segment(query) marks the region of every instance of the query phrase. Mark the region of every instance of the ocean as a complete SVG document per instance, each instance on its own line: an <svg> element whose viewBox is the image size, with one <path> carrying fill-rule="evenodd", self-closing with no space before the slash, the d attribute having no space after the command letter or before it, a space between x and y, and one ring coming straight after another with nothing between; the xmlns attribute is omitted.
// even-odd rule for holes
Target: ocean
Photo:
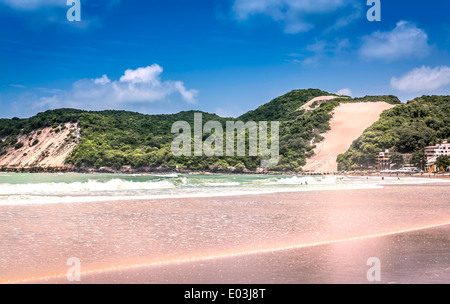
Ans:
<svg viewBox="0 0 450 304"><path fill-rule="evenodd" d="M369 189L380 188L384 184L394 184L401 185L415 183L429 183L430 179L422 178L407 178L387 177L383 180L379 177L311 176L271 175L183 175L175 173L169 174L106 174L50 173L0 173L0 205L67 203L120 200L139 199L174 198L205 197L270 193L330 190Z"/></svg>
<svg viewBox="0 0 450 304"><path fill-rule="evenodd" d="M366 261L372 257L380 258L383 268L381 283L450 282L450 200L449 180L417 178L326 176L215 175L143 174L126 175L110 174L41 174L1 173L0 181L0 283L41 282L67 283L68 259L75 258L81 262L81 283L368 283Z"/></svg>

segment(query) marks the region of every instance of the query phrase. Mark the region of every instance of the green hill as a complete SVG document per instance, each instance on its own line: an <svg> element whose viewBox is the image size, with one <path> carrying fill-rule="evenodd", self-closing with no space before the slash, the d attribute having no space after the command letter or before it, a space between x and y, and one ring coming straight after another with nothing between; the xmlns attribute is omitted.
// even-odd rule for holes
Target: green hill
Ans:
<svg viewBox="0 0 450 304"><path fill-rule="evenodd" d="M387 149L394 153L421 153L426 146L441 143L443 139L449 139L450 135L450 96L422 96L394 108L383 113L379 121L377 122L364 132L361 137L356 140L348 151L338 157L339 170L352 170L375 165L376 157L377 154Z"/></svg>
<svg viewBox="0 0 450 304"><path fill-rule="evenodd" d="M118 169L127 165L137 169L144 168L156 168L162 166L169 168L183 168L191 170L225 170L230 167L255 171L260 164L261 157L175 157L171 152L171 144L175 135L170 133L173 123L177 121L187 121L192 127L195 111L191 111L168 115L148 115L124 111L88 111L69 109L45 111L27 119L0 119L0 156L6 153L8 148L21 144L17 138L39 128L52 127L57 132L65 122L77 122L81 130L81 137L78 145L65 162L80 168L94 168L107 167ZM313 155L314 144L324 139L321 135L330 129L330 121L334 108L344 102L369 102L382 100L394 104L401 103L395 96L369 96L354 99L343 96L322 104L313 111L298 110L301 106L316 97L335 95L318 89L307 90L296 90L279 97L260 107L237 118L223 118L213 114L203 113L203 121L219 121L225 130L225 121L280 121L280 163L271 170L286 171L300 171L305 164L307 158ZM204 140L211 134L204 134Z"/></svg>
<svg viewBox="0 0 450 304"><path fill-rule="evenodd" d="M252 111L250 111L238 117L239 120L246 121L285 121L295 119L298 115L297 110L306 103L316 97L332 95L338 96L318 89L308 89L306 90L294 90L282 96L276 98L268 103L265 104Z"/></svg>

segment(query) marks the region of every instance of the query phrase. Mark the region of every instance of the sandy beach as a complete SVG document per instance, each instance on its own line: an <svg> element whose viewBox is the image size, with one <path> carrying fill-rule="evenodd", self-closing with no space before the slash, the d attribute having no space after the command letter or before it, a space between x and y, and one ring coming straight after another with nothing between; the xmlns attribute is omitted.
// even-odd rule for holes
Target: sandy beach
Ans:
<svg viewBox="0 0 450 304"><path fill-rule="evenodd" d="M450 225L436 227L396 233L391 235L370 237L366 239L351 240L296 249L278 250L267 252L189 262L150 266L137 267L116 271L95 273L83 276L82 283L93 284L100 282L111 284L366 284L370 283L389 284L450 284ZM371 282L367 281L367 273L370 267L366 265L369 257L378 257L381 262L381 282ZM55 279L45 279L35 283L68 283L65 277Z"/></svg>
<svg viewBox="0 0 450 304"><path fill-rule="evenodd" d="M449 203L450 188L447 183L424 183L416 185L411 184L386 186L378 189L340 190L297 192L225 197L118 201L105 202L0 206L1 235L0 256L0 283L67 283L68 259L74 256L81 261L81 283L334 283L366 283L367 260L372 257L380 258L383 270L382 283L449 283L450 251L450 222Z"/></svg>
<svg viewBox="0 0 450 304"><path fill-rule="evenodd" d="M0 0L0 197L0 285L9 288L50 285L146 285L146 299L172 303L202 301L289 303L306 298L299 289L315 284L450 284L450 17L450 0L433 2L325 0L129 1ZM241 293L228 298L212 285L235 285L226 290ZM252 285L269 285L267 297L259 297L259 287L237 288ZM290 292L274 292L276 285L294 285ZM185 285L210 285L200 291Z"/></svg>

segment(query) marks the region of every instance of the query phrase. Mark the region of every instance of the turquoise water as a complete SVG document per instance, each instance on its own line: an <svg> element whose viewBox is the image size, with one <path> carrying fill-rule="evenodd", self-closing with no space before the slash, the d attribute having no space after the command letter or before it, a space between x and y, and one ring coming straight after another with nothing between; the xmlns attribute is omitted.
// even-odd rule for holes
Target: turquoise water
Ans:
<svg viewBox="0 0 450 304"><path fill-rule="evenodd" d="M427 180L387 178L383 181L378 177L365 178L361 177L325 176L254 175L196 175L164 174L80 174L76 173L58 174L40 173L36 174L26 173L0 173L0 205L43 203L53 203L99 201L152 198L185 197L205 197L297 191L348 189L364 189L382 187L381 183L402 184L412 181L417 182L425 182Z"/></svg>

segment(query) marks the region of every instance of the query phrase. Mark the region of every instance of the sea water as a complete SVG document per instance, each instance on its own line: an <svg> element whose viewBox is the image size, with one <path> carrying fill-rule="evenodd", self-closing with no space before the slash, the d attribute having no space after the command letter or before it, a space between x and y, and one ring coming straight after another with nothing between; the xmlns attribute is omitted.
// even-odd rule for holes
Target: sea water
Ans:
<svg viewBox="0 0 450 304"><path fill-rule="evenodd" d="M310 176L264 175L183 175L174 173L170 174L99 174L57 173L53 174L45 173L0 173L0 205L66 203L138 199L194 197L205 197L271 193L297 191L308 191L342 189L363 189L378 188L385 184L402 184L431 182L427 179L407 178L400 179L391 177L383 179L378 177Z"/></svg>

